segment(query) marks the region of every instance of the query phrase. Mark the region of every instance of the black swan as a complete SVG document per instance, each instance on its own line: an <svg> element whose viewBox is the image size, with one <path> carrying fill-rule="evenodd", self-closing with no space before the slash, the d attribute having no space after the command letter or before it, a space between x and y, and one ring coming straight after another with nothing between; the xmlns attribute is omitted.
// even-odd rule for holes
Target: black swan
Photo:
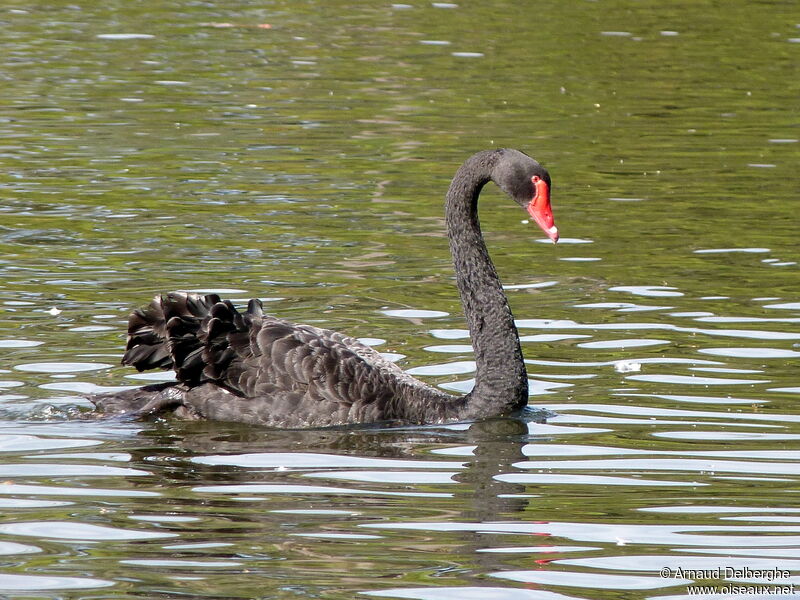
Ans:
<svg viewBox="0 0 800 600"><path fill-rule="evenodd" d="M477 213L478 197L484 185L491 180L523 207L552 241L559 240L550 205L550 175L540 164L522 152L511 149L495 149L474 154L457 170L445 199L446 223L459 291L471 335L477 368L474 389L463 396L452 396L413 378L368 346L341 333L293 323L263 313L260 301L251 299L245 313L238 312L230 302L217 296L178 292L157 296L150 305L134 311L129 318L127 351L121 361L140 370L173 368L178 381L90 397L97 408L103 412L139 416L169 413L185 418L219 420L287 428L321 427L362 423L418 424L468 420L519 413L528 403L528 381L515 322L482 236Z"/></svg>

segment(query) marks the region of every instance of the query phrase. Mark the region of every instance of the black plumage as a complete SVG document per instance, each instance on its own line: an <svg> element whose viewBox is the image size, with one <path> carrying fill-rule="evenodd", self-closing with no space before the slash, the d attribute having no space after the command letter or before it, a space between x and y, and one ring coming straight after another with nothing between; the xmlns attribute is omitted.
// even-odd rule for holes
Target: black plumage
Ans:
<svg viewBox="0 0 800 600"><path fill-rule="evenodd" d="M239 312L232 303L217 296L178 292L156 296L150 305L134 311L130 316L127 348L122 362L140 370L173 368L177 382L91 397L100 411L141 415L173 412L181 417L243 422L276 427L319 427L358 423L436 423L517 413L527 404L528 384L517 331L507 301L482 237L477 215L477 200L483 186L491 179L526 209L537 194L533 181L546 180L549 194L550 175L537 162L517 150L494 150L478 153L466 161L456 173L446 197L446 220L458 286L472 338L477 366L474 391L462 396L452 396L417 380L365 344L343 334L264 315L260 301L251 299L245 312ZM554 226L547 234L558 239Z"/></svg>

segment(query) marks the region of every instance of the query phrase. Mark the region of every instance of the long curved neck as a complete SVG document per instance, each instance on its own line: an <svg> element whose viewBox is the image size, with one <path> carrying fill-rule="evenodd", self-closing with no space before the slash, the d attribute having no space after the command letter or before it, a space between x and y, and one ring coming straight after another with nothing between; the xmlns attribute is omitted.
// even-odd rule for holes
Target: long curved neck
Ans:
<svg viewBox="0 0 800 600"><path fill-rule="evenodd" d="M458 288L471 335L477 368L475 386L465 403L463 419L505 414L519 410L528 403L528 382L517 330L500 281L489 255L481 231L477 211L478 198L483 187L491 178L492 170L501 157L501 151L487 151L473 156L457 172L447 193L445 215Z"/></svg>

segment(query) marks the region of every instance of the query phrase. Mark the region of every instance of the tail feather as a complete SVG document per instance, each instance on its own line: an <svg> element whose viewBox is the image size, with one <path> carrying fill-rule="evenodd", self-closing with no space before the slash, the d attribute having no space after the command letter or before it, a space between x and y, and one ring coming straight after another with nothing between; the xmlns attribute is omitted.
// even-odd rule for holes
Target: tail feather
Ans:
<svg viewBox="0 0 800 600"><path fill-rule="evenodd" d="M122 360L123 364L132 365L140 371L157 368L162 369L174 368L178 379L182 381L193 382L199 380L203 369L202 354L202 343L197 336L203 322L212 307L221 301L216 294L206 295L192 294L181 292L172 292L165 295L156 296L148 306L133 311L129 319L127 348Z"/></svg>
<svg viewBox="0 0 800 600"><path fill-rule="evenodd" d="M250 343L250 334L253 329L259 329L263 313L261 301L254 299L248 303L247 311L242 314L228 301L219 302L211 308L209 318L204 321L198 336L203 343L202 354L204 366L203 376L209 379L237 384L245 371L243 361L254 355Z"/></svg>
<svg viewBox="0 0 800 600"><path fill-rule="evenodd" d="M163 369L168 369L172 367L173 361L165 345L158 340L157 342L145 345L138 345L127 350L122 360L122 364L133 365L140 372L145 370L158 368Z"/></svg>
<svg viewBox="0 0 800 600"><path fill-rule="evenodd" d="M175 370L177 379L193 385L207 379L236 385L246 374L245 361L259 351L254 342L264 317L261 302L256 299L250 300L246 312L239 313L230 301L222 301L216 294L207 295L173 292L154 297L150 305L136 310L130 315L127 348L122 363L132 365L140 371L154 368Z"/></svg>
<svg viewBox="0 0 800 600"><path fill-rule="evenodd" d="M172 367L173 362L165 343L166 337L166 324L161 296L156 296L149 305L135 310L129 315L128 330L128 339L125 353L122 360L122 364L134 366L138 371L157 368L168 369Z"/></svg>

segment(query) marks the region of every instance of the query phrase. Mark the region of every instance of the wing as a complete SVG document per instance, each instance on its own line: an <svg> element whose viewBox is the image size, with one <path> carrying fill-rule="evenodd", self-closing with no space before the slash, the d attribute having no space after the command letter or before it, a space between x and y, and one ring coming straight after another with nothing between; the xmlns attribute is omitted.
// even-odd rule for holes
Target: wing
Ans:
<svg viewBox="0 0 800 600"><path fill-rule="evenodd" d="M202 353L204 379L216 382L245 397L266 397L285 392L294 392L307 398L340 403L370 402L394 390L393 381L413 380L399 368L371 348L346 335L312 326L297 324L261 313L260 306L251 301L248 311L242 315L227 301L214 304L198 336L204 345Z"/></svg>
<svg viewBox="0 0 800 600"><path fill-rule="evenodd" d="M135 311L130 318L128 348L122 361L141 370L152 368L173 368L179 381L191 386L186 398L197 411L210 417L225 414L225 420L237 420L232 413L258 411L260 423L285 423L300 419L304 425L322 419L319 424L390 419L397 410L400 388L423 385L370 347L338 332L293 323L263 314L260 301L252 299L242 314L228 301L221 301L217 295L202 295L174 292L156 297L148 307Z"/></svg>

